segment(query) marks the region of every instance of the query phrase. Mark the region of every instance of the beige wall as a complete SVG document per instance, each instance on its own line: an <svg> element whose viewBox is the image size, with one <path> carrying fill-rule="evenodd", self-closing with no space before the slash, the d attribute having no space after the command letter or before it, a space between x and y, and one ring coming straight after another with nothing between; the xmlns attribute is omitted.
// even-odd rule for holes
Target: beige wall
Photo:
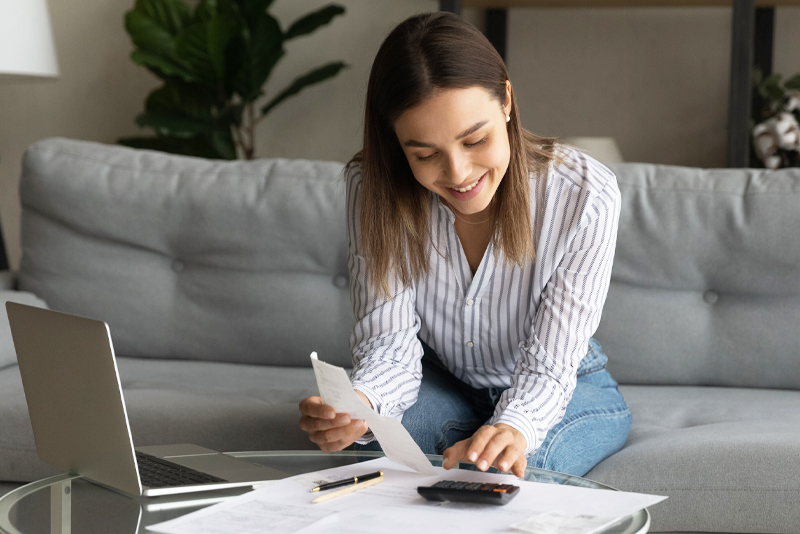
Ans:
<svg viewBox="0 0 800 534"><path fill-rule="evenodd" d="M585 135L613 135L627 160L705 166L723 166L728 75L730 11L724 8L652 9L618 9L510 10L508 62L525 126L538 133L562 136ZM118 137L140 133L133 121L148 91L159 81L127 59L132 47L122 27L123 15L134 0L49 0L61 73L59 80L0 85L0 216L12 267L20 257L18 182L22 152L33 141L54 135L113 143ZM349 12L319 32L289 44L286 57L276 69L267 91L277 91L296 76L323 62L342 59L352 66L333 81L310 89L274 110L258 131L258 156L346 160L359 148L366 81L371 60L382 39L395 24L411 14L437 8L438 0L338 0ZM775 70L786 73L800 72L800 8L777 9ZM285 26L302 14L329 2L322 0L277 0L271 10ZM480 12L468 11L466 17L480 23Z"/></svg>

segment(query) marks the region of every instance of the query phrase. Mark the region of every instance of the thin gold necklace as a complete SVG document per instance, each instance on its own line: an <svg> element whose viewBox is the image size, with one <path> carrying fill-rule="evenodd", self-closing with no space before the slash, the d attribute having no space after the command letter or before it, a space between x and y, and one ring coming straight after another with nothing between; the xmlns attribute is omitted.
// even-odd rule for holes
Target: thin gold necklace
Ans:
<svg viewBox="0 0 800 534"><path fill-rule="evenodd" d="M448 202L441 199L445 205L449 208L456 217L464 222L464 223L472 225L477 225L482 224L492 219L492 214L486 219L482 221L476 222L471 222L459 216L456 209Z"/></svg>
<svg viewBox="0 0 800 534"><path fill-rule="evenodd" d="M472 225L477 225L482 224L488 221L492 218L491 216L484 220L479 222L472 222L468 221L461 217L457 214L456 210L453 210L453 214L459 219L463 221L464 223Z"/></svg>

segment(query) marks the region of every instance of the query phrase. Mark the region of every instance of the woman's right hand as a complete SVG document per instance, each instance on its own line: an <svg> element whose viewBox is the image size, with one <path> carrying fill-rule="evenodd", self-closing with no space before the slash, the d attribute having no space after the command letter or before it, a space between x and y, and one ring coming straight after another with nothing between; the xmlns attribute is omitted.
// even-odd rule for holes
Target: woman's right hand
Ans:
<svg viewBox="0 0 800 534"><path fill-rule="evenodd" d="M333 407L324 404L319 396L312 396L302 400L299 405L302 416L299 422L300 428L308 433L311 441L317 444L323 452L332 452L342 450L360 438L368 429L367 423L362 419L351 419L348 413L336 413ZM362 392L356 391L361 399L371 408L371 405Z"/></svg>

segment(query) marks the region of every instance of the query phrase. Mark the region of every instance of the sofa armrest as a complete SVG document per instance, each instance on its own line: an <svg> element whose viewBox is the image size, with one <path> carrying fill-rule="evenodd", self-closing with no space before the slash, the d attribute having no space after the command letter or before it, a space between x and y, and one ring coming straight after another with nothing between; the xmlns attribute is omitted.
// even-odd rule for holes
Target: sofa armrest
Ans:
<svg viewBox="0 0 800 534"><path fill-rule="evenodd" d="M0 290L13 290L17 289L17 272L10 270L4 270L0 272Z"/></svg>

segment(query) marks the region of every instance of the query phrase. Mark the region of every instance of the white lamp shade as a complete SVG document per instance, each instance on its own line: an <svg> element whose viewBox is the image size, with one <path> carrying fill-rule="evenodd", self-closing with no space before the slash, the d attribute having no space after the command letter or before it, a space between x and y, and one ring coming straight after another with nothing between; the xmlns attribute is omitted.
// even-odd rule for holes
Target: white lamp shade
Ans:
<svg viewBox="0 0 800 534"><path fill-rule="evenodd" d="M0 0L0 78L14 76L53 77L58 75L57 61L46 0Z"/></svg>
<svg viewBox="0 0 800 534"><path fill-rule="evenodd" d="M578 148L589 155L602 163L620 163L624 161L616 141L611 137L566 137L563 141Z"/></svg>

